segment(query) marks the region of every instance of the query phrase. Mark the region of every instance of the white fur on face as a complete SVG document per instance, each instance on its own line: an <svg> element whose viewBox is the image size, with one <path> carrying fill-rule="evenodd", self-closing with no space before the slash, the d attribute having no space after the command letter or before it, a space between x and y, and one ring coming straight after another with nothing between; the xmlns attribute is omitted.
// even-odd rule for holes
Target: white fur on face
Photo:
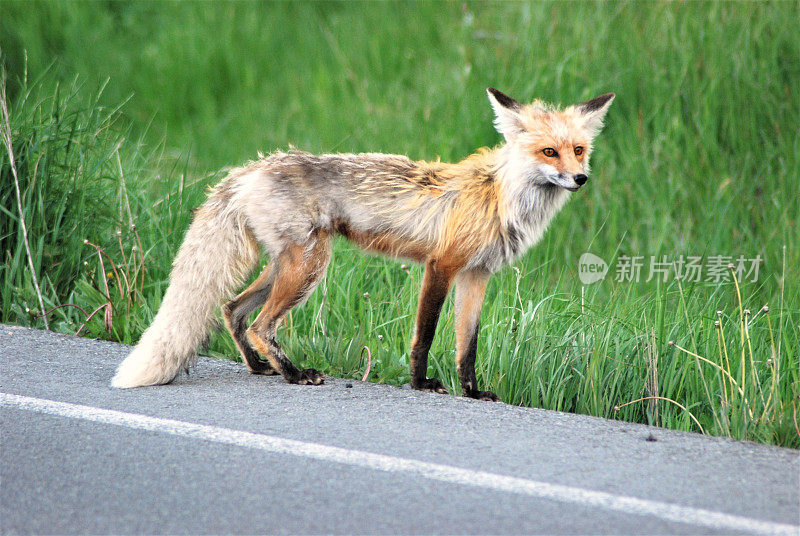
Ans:
<svg viewBox="0 0 800 536"><path fill-rule="evenodd" d="M559 179L560 174L556 168L548 164L535 161L533 161L533 165L529 168L529 173L537 179L543 179L548 182L556 183ZM544 182L540 180L536 182Z"/></svg>

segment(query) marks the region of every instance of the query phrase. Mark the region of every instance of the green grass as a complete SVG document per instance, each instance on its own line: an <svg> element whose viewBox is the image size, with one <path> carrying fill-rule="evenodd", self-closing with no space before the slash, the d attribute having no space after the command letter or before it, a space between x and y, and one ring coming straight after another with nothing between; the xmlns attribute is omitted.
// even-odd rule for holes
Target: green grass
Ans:
<svg viewBox="0 0 800 536"><path fill-rule="evenodd" d="M800 207L800 41L787 21L799 18L798 3L368 3L1 3L0 44L8 79L11 136L32 256L46 310L51 329L81 334L133 343L152 318L167 284L169 265L206 186L221 178L217 170L291 144L314 152L377 151L404 153L414 158L458 160L478 147L499 143L484 90L490 84L523 101L537 97L568 104L610 91L618 93L594 153L592 180L557 217L543 240L519 262L491 279L483 312L478 364L480 382L510 403L597 415L800 448L797 413L800 397L800 253L797 242ZM359 379L367 366L360 352L366 344L372 353L371 380L400 384L408 381L408 352L421 268L362 254L341 240L322 288L287 320L281 339L296 363ZM5 144L0 159L1 321L44 327L22 239L13 177ZM616 282L615 261L621 256L665 257L725 255L764 258L757 281L687 282ZM431 354L430 371L457 394L452 311L447 303ZM612 269L604 281L583 287L578 276L578 257L588 250L608 261ZM233 358L236 352L226 333L216 333L208 353Z"/></svg>

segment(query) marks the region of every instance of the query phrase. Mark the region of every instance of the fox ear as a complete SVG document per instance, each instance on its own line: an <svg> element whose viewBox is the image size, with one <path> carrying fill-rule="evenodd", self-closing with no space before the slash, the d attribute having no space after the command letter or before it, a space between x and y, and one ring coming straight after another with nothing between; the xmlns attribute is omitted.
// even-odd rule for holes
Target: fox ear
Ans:
<svg viewBox="0 0 800 536"><path fill-rule="evenodd" d="M599 132L603 125L603 120L611 104L615 97L615 93L608 93L578 104L574 108L584 119L584 127L593 135Z"/></svg>
<svg viewBox="0 0 800 536"><path fill-rule="evenodd" d="M490 102L495 113L495 118L494 123L497 130L500 133L508 140L523 131L521 119L519 115L522 105L517 101L494 88L488 87L487 94Z"/></svg>

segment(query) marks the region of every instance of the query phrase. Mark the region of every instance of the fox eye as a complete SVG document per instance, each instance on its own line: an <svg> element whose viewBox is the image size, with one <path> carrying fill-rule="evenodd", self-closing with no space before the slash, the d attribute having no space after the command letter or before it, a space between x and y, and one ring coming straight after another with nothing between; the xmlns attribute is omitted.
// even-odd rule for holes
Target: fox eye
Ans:
<svg viewBox="0 0 800 536"><path fill-rule="evenodd" d="M558 154L556 150L552 148L549 147L542 150L543 154L548 157L554 157L558 156Z"/></svg>
<svg viewBox="0 0 800 536"><path fill-rule="evenodd" d="M574 154L577 156L579 156L583 154L584 150L585 149L581 146L578 146L574 148Z"/></svg>

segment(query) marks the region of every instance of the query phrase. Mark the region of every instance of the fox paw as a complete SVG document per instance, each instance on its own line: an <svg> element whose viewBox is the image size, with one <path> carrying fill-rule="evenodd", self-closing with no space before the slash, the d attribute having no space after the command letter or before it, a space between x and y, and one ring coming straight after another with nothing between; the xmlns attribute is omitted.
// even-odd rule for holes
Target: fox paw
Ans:
<svg viewBox="0 0 800 536"><path fill-rule="evenodd" d="M412 385L414 389L418 390L427 391L433 392L441 394L448 394L447 390L441 382L441 381L435 378L427 378L416 385Z"/></svg>
<svg viewBox="0 0 800 536"><path fill-rule="evenodd" d="M301 371L298 379L295 383L302 385L320 385L324 383L324 375L320 372L314 369L306 369Z"/></svg>
<svg viewBox="0 0 800 536"><path fill-rule="evenodd" d="M497 402L501 401L499 397L494 393L490 391L484 391L474 390L465 394L467 397L479 400Z"/></svg>

